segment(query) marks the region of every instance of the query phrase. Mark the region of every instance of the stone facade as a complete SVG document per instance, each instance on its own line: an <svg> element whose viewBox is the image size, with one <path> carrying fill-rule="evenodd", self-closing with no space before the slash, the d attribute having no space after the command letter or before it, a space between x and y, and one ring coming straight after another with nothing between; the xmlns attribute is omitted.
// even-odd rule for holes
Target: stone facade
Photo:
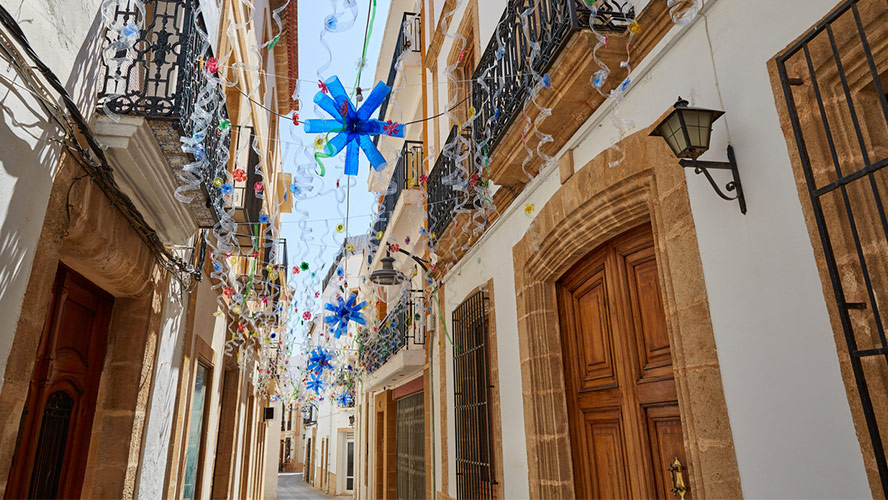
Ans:
<svg viewBox="0 0 888 500"><path fill-rule="evenodd" d="M733 443L722 386L696 238L683 170L668 167L676 162L665 143L645 129L618 143L626 154L619 169L607 167L614 153L609 149L574 173L555 193L536 216L538 235L528 234L514 247L514 256L518 319L531 497L575 498L572 470L561 344L559 339L555 281L589 252L608 240L645 222L652 223L681 413L683 432L690 463L690 487L699 497L738 498L742 496Z"/></svg>

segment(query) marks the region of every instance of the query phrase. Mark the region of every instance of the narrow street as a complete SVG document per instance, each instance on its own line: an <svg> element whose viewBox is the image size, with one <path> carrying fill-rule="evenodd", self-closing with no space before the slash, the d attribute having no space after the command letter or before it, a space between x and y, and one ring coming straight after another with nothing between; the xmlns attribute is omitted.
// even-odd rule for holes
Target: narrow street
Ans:
<svg viewBox="0 0 888 500"><path fill-rule="evenodd" d="M278 500L301 500L331 498L337 498L326 494L312 487L307 483L303 481L303 473L279 473L277 486Z"/></svg>
<svg viewBox="0 0 888 500"><path fill-rule="evenodd" d="M0 465L0 498L176 500L420 500L888 498L888 0L0 0Z"/></svg>

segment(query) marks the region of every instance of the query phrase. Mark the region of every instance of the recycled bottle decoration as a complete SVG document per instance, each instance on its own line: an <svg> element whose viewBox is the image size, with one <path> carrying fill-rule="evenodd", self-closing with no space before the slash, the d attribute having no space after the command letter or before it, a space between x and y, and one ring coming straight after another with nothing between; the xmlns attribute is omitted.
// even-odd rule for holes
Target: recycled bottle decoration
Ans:
<svg viewBox="0 0 888 500"><path fill-rule="evenodd" d="M352 293L346 302L342 297L338 298L336 303L329 303L325 305L325 309L333 313L324 318L325 322L330 325L336 339L340 338L342 334L346 333L349 320L361 325L365 325L366 321L361 311L367 302L356 303L357 297L357 293Z"/></svg>
<svg viewBox="0 0 888 500"><path fill-rule="evenodd" d="M404 137L405 126L394 122L385 122L370 118L392 89L382 82L377 84L358 109L356 109L338 78L334 76L324 82L320 92L315 95L314 102L335 119L311 119L303 121L305 133L324 134L338 133L326 142L322 150L327 157L335 156L344 149L346 150L345 175L356 175L358 171L359 150L363 151L366 157L375 170L381 170L386 164L386 160L373 143L371 137L383 134L394 137ZM325 92L324 86L329 94Z"/></svg>

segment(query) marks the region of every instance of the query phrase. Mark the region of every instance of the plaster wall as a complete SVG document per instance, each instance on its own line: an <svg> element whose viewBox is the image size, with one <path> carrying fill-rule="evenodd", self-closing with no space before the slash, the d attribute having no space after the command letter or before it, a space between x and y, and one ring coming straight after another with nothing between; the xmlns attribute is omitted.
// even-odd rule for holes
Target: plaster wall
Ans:
<svg viewBox="0 0 888 500"><path fill-rule="evenodd" d="M165 294L165 301L158 344L156 366L147 421L141 461L139 469L138 498L143 499L161 498L165 489L165 478L169 455L169 446L174 423L173 414L178 395L177 391L182 365L182 350L187 311L188 296L184 295L178 300L178 282L170 280L169 293Z"/></svg>
<svg viewBox="0 0 888 500"><path fill-rule="evenodd" d="M52 140L63 136L57 125L49 121L34 95L24 88L25 84L10 65L4 63L0 69L0 189L0 303L0 314L4 319L0 332L0 374L4 374L21 308L27 306L23 300L53 180L57 172L60 150ZM0 4L18 21L36 53L55 72L83 113L88 117L94 109L97 56L99 21L98 12L99 0L86 0L76 9L68 8L57 0L0 0ZM0 375L0 390L4 380Z"/></svg>
<svg viewBox="0 0 888 500"><path fill-rule="evenodd" d="M871 496L839 369L835 344L772 93L766 62L835 6L835 0L788 0L783 2L711 0L700 18L686 28L673 28L646 60L634 66L633 83L620 107L620 116L641 130L656 120L681 95L695 105L723 109L728 113L714 127L712 149L703 159L724 160L728 137L736 150L749 212L742 216L736 204L720 200L703 177L686 172L728 408L744 495L750 498L860 498ZM445 318L451 332L450 314L468 292L492 277L495 290L515 290L511 248L526 231L532 218L523 213L525 203L534 203L538 211L559 186L557 170L551 166L535 179L480 241L445 278ZM520 386L504 383L501 392L504 443L506 498L527 497L524 445ZM513 294L496 293L500 380L519 380L516 305ZM577 170L609 146L620 134L608 115L609 103L593 115L564 149L572 149ZM455 493L454 436L452 420L448 419L449 493ZM447 348L447 384L452 392L452 350ZM453 396L444 394L452 418ZM772 13L764 18L755 14L765 9ZM612 79L626 76L615 72Z"/></svg>
<svg viewBox="0 0 888 500"><path fill-rule="evenodd" d="M264 499L269 500L273 500L277 499L277 490L278 470L280 459L281 422L284 415L279 404L273 404L275 416L273 420L267 421L264 480Z"/></svg>

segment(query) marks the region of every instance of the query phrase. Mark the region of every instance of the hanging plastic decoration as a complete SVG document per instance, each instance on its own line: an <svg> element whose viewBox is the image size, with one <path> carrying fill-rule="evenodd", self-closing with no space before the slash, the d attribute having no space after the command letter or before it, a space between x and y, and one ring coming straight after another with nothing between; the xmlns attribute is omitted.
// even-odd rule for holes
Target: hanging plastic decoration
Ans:
<svg viewBox="0 0 888 500"><path fill-rule="evenodd" d="M354 397L352 391L345 391L339 395L336 399L336 403L341 407L345 408L354 406Z"/></svg>
<svg viewBox="0 0 888 500"><path fill-rule="evenodd" d="M324 82L330 95L322 91L315 95L314 102L335 119L331 120L309 119L304 122L305 133L339 133L325 144L323 155L315 154L315 158L323 170L319 157L333 157L346 148L345 174L352 176L357 174L359 149L362 150L374 169L381 170L386 164L385 159L373 143L370 137L383 134L395 137L404 137L405 127L395 122L383 122L369 117L376 111L391 90L384 82L379 82L362 104L359 109L355 108L338 77L334 76Z"/></svg>
<svg viewBox="0 0 888 500"><path fill-rule="evenodd" d="M314 391L316 395L320 395L320 393L324 387L324 382L320 379L318 375L312 373L309 380L306 384L306 389Z"/></svg>
<svg viewBox="0 0 888 500"><path fill-rule="evenodd" d="M332 359L332 353L320 347L316 347L309 355L307 367L312 374L320 374L328 369L332 369L331 361Z"/></svg>
<svg viewBox="0 0 888 500"><path fill-rule="evenodd" d="M697 0L668 0L667 5L672 21L678 25L687 25L695 19L699 11Z"/></svg>
<svg viewBox="0 0 888 500"><path fill-rule="evenodd" d="M325 321L333 330L336 339L340 338L347 331L349 320L361 325L365 325L366 321L361 311L367 302L356 303L357 297L357 293L352 293L346 302L340 296L335 304L330 303L326 304L325 309L333 313L325 317Z"/></svg>

